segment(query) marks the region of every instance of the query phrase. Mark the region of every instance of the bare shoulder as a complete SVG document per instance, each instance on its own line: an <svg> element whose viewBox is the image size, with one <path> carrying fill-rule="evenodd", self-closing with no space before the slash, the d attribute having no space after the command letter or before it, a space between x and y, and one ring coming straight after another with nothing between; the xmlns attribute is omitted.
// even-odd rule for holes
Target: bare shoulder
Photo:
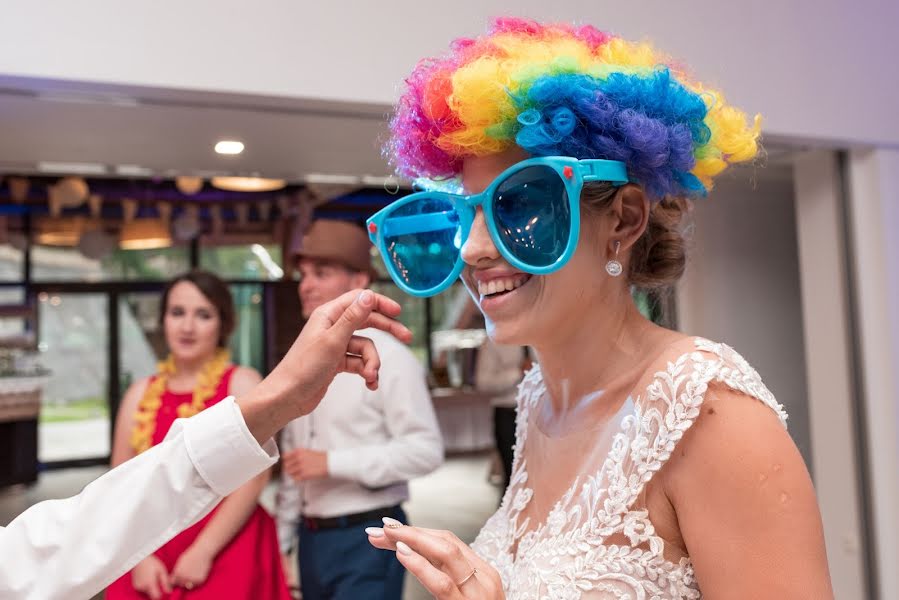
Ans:
<svg viewBox="0 0 899 600"><path fill-rule="evenodd" d="M136 411L137 407L144 395L152 377L148 376L137 379L130 385L123 396L120 406L120 411L124 411L129 414Z"/></svg>
<svg viewBox="0 0 899 600"><path fill-rule="evenodd" d="M241 366L237 366L232 374L229 386L229 394L236 395L240 395L246 393L263 380L260 373L251 367Z"/></svg>
<svg viewBox="0 0 899 600"><path fill-rule="evenodd" d="M115 432L129 431L133 425L135 416L138 410L139 405L148 387L151 377L143 377L131 383L125 392L119 405L115 428Z"/></svg>
<svg viewBox="0 0 899 600"><path fill-rule="evenodd" d="M793 481L809 482L808 472L795 444L775 413L769 406L757 399L719 383L712 383L709 387L697 419L678 444L671 459L669 482L674 495L692 496L696 493L709 494L719 489L741 490L752 494L736 496L736 500L748 502L773 502L777 506L782 500L781 488ZM708 486L716 483L728 483L726 488Z"/></svg>
<svg viewBox="0 0 899 600"><path fill-rule="evenodd" d="M133 382L126 391L121 401L116 419L111 454L111 466L116 466L134 457L135 453L130 441L132 430L134 426L139 405L145 394L152 377L143 377Z"/></svg>
<svg viewBox="0 0 899 600"><path fill-rule="evenodd" d="M680 535L689 551L700 587L711 596L727 597L727 590L740 589L751 592L752 597L832 598L820 514L810 475L796 446L773 409L760 400L716 382L708 388L699 416L674 449L671 458L660 473L664 491L675 511Z"/></svg>

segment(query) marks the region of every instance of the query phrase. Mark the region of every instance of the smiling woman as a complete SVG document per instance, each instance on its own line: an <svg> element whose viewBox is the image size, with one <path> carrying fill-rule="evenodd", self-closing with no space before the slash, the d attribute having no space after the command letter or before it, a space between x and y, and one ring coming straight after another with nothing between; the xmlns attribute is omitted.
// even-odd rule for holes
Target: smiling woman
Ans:
<svg viewBox="0 0 899 600"><path fill-rule="evenodd" d="M786 414L755 370L729 346L659 327L640 312L631 291L668 289L685 271L683 216L730 164L752 161L758 150L759 122L727 103L721 93L696 81L683 66L646 43L633 43L590 27L498 18L484 37L456 40L447 55L419 61L398 104L388 148L401 175L429 182L455 180L462 193L428 190L401 199L369 219L369 230L397 286L418 297L437 294L459 277L484 316L490 337L498 343L533 347L539 361L519 386L514 466L502 504L470 548L450 533L407 526L391 521L366 532L375 546L396 551L399 559L436 598L605 600L627 596L676 600L709 597L832 597L820 518L808 472L785 428Z"/></svg>
<svg viewBox="0 0 899 600"><path fill-rule="evenodd" d="M126 393L117 417L111 465L116 466L160 443L177 418L191 417L229 396L243 394L262 379L255 370L231 364L227 345L236 323L234 302L226 284L212 273L193 271L172 279L163 292L158 316L170 354L158 367L156 375L133 382ZM277 537L273 520L258 503L258 498L270 475L266 471L230 495L208 516L179 535L110 586L106 597L112 600L163 596L176 588L190 589L192 598L249 597L284 600L289 597L278 554Z"/></svg>

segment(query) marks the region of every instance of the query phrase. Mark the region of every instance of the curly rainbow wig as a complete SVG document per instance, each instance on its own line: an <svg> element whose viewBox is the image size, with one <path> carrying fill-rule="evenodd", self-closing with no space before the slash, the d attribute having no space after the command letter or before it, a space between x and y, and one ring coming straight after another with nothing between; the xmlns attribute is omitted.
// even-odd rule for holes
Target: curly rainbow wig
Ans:
<svg viewBox="0 0 899 600"><path fill-rule="evenodd" d="M545 24L514 18L496 19L484 37L455 39L447 56L421 60L408 78L390 125L392 135L385 149L402 177L435 181L458 178L464 158L498 153L516 144L535 157L555 155L618 160L627 164L630 180L641 185L650 198L703 196L711 189L713 178L731 164L752 160L758 152L760 116L749 122L744 112L726 103L722 94L692 79L683 67L648 44L630 42L588 26Z"/></svg>

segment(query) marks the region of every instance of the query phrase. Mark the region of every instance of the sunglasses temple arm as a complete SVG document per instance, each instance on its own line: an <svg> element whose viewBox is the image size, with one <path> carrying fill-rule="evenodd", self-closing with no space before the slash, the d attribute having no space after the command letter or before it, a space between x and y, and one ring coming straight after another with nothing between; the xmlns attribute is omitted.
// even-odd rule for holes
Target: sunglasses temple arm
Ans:
<svg viewBox="0 0 899 600"><path fill-rule="evenodd" d="M595 160L583 160L578 164L582 170L582 178L584 182L604 181L610 183L615 186L620 186L628 183L629 181L625 164L617 161Z"/></svg>
<svg viewBox="0 0 899 600"><path fill-rule="evenodd" d="M458 227L459 219L456 210L398 217L387 217L382 226L383 236L390 237L451 229Z"/></svg>

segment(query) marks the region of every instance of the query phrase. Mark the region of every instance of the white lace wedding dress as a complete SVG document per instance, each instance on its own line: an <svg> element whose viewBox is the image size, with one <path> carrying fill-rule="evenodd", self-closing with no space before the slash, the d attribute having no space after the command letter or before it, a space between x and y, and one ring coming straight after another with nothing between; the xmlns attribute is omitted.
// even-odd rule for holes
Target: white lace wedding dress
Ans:
<svg viewBox="0 0 899 600"><path fill-rule="evenodd" d="M546 394L539 366L527 374L519 389L517 435L512 479L499 510L486 524L472 547L500 572L508 600L676 600L701 598L689 556L669 546L657 535L645 504L645 487L671 455L679 440L695 421L709 386L719 384L756 398L774 410L785 426L786 414L751 366L730 347L699 338L690 338L676 344L637 380L637 396L630 395L616 415L599 428L568 435L549 436L535 426L535 409Z"/></svg>

